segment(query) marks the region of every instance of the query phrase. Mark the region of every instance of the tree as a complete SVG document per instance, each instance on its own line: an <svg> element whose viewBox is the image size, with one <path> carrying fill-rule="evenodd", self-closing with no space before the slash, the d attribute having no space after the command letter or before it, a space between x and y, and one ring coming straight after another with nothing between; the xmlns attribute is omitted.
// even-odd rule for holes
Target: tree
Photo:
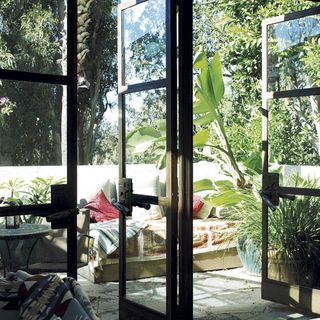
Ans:
<svg viewBox="0 0 320 320"><path fill-rule="evenodd" d="M81 0L78 6L79 15L78 32L79 87L78 126L79 163L84 164L92 163L94 156L94 144L99 131L104 112L111 106L107 99L106 93L116 88L116 22L117 18L114 11L117 1L109 0L97 1ZM2 165L36 165L61 164L64 152L60 149L64 145L62 131L64 121L62 115L66 105L66 94L60 86L8 81L3 80L0 84L0 95L13 103L15 107L10 113L0 117L3 124L0 129L0 146L1 150L0 161ZM26 0L22 1L14 0L5 0L0 2L0 67L19 70L57 74L66 74L65 0Z"/></svg>
<svg viewBox="0 0 320 320"><path fill-rule="evenodd" d="M32 165L57 164L61 163L60 135L61 105L61 88L54 85L44 85L22 82L8 81L2 80L0 90L0 95L8 99L15 104L15 108L5 120L5 125L1 126L1 163L12 165ZM59 52L59 25L55 14L57 7L58 1L21 1L7 0L0 3L1 26L2 30L0 37L1 48L0 55L6 57L3 67L20 70L50 73L61 73L61 68L57 60L62 56Z"/></svg>
<svg viewBox="0 0 320 320"><path fill-rule="evenodd" d="M101 136L100 130L104 130L102 125L104 115L107 109L113 106L112 102L109 102L107 94L112 91L116 90L117 84L117 17L115 9L118 1L110 0L95 1L91 6L90 22L88 26L88 30L89 34L86 45L89 51L81 68L82 81L79 86L78 97L78 138L79 164L92 164L95 158L102 158L105 151L95 147L96 142ZM103 154L94 154L99 151Z"/></svg>

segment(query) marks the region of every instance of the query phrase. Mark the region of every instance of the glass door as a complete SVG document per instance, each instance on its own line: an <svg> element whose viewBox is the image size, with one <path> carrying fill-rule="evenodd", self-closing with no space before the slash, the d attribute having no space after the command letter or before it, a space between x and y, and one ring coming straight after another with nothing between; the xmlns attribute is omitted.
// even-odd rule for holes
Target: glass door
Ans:
<svg viewBox="0 0 320 320"><path fill-rule="evenodd" d="M263 187L262 191L263 207L262 298L294 306L309 312L320 313L319 299L320 295L320 181L320 70L319 66L320 56L320 8L312 9L268 19L263 24L263 160Z"/></svg>
<svg viewBox="0 0 320 320"><path fill-rule="evenodd" d="M119 5L119 47L119 75L119 126L120 144L119 187L120 231L120 305L120 319L140 319L144 316L149 319L175 318L177 310L177 144L176 62L176 45L171 46L174 27L171 23L171 1L159 0L143 0L141 1L128 1Z"/></svg>
<svg viewBox="0 0 320 320"><path fill-rule="evenodd" d="M119 127L120 147L119 176L119 202L115 204L120 211L120 242L119 309L120 319L141 319L145 317L149 319L193 319L192 270L192 186L193 93L192 86L193 82L192 21L192 1L152 0L122 2L119 7L119 43L118 47L119 53Z"/></svg>
<svg viewBox="0 0 320 320"><path fill-rule="evenodd" d="M33 0L23 3L0 3L0 53L1 57L0 68L0 194L1 201L0 214L4 226L5 222L9 228L22 222L32 229L32 225L55 213L60 213L50 219L52 228L68 228L67 248L73 248L68 253L68 274L76 278L76 249L77 244L76 216L77 212L76 181L77 150L76 143L76 122L77 54L76 50L77 28L77 2L73 0L63 0L54 2Z"/></svg>

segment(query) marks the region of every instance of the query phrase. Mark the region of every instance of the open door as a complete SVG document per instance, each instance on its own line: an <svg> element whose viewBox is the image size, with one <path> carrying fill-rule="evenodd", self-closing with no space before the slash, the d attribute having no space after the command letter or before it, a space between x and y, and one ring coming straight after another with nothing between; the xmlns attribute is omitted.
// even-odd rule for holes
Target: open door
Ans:
<svg viewBox="0 0 320 320"><path fill-rule="evenodd" d="M320 8L311 9L265 20L263 24L263 178L263 242L262 271L262 298L294 306L308 312L320 313L320 226L319 222L320 212L320 185L319 181L320 161L320 73L319 65L320 57Z"/></svg>
<svg viewBox="0 0 320 320"><path fill-rule="evenodd" d="M20 222L26 221L31 230L38 217L47 218L53 228L68 228L67 246L68 264L68 274L76 278L77 274L77 232L76 227L77 201L77 142L76 135L77 111L76 100L77 78L77 0L63 0L52 3L41 3L34 1L1 5L0 18L0 33L5 55L1 58L0 81L1 110L0 141L1 154L0 159L1 176L0 181L0 196L2 204L0 208L0 216L5 218L13 216L21 217Z"/></svg>
<svg viewBox="0 0 320 320"><path fill-rule="evenodd" d="M118 10L119 67L118 75L120 156L119 161L119 202L115 204L120 210L120 240L119 309L120 319L179 319L192 319L192 40L192 1L185 1L180 8L177 1L165 0L138 0L121 3ZM150 239L146 231L141 230L145 239L142 244L144 255L138 263L132 258L134 245L130 233L130 227L135 226L142 229L141 220L156 220L156 229ZM156 274L161 275L156 282L145 279ZM178 115L178 73L179 71L179 102L180 110ZM159 256L160 252L163 258L152 261L152 255ZM140 285L150 281L150 288ZM178 167L178 140L180 145ZM179 46L179 67L177 56ZM179 45L176 37L179 32ZM178 219L180 228L178 237ZM179 186L179 204L178 201L178 184ZM177 15L179 19L179 29Z"/></svg>
<svg viewBox="0 0 320 320"><path fill-rule="evenodd" d="M176 90L172 90L171 83L176 73L168 71L168 65L175 62L175 46L170 52L170 32L167 21L170 10L170 1L160 0L142 1L128 1L119 5L119 60L118 85L119 95L120 162L119 169L119 203L124 206L120 220L120 242L119 309L120 319L140 319L144 317L151 319L165 319L169 311L175 314L177 306L177 232L177 213L177 116ZM154 221L156 218L162 225L159 230L156 244L153 239L149 239L151 245L147 249L147 241L143 243L144 255L136 265L130 261L130 249L129 230L133 224L139 224L146 219ZM158 275L162 274L161 281L150 290L143 289L137 279L154 275L153 269L158 269ZM149 130L151 136L147 136L146 141L142 141L139 147L144 148L144 154L136 156L132 148L133 142L144 134L139 130ZM162 252L161 267L159 260L155 265L145 255L152 255L154 245L158 246L157 251ZM152 136L159 141L153 145ZM158 156L153 152L159 152Z"/></svg>

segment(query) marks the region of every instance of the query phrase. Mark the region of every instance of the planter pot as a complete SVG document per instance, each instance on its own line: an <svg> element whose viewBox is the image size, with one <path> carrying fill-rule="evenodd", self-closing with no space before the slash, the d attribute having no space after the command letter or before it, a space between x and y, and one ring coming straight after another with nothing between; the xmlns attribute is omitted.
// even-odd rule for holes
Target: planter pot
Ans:
<svg viewBox="0 0 320 320"><path fill-rule="evenodd" d="M282 255L277 254L273 251L271 249L268 253L268 278L270 279L288 283L293 284L299 284L301 277L299 273L299 265L303 265L303 261L293 261L287 258Z"/></svg>
<svg viewBox="0 0 320 320"><path fill-rule="evenodd" d="M279 254L272 250L269 250L268 255L268 278L274 280L297 285L301 285L309 287L319 287L319 276L317 271L313 268L308 268L308 261L298 258L294 260L290 259L282 254Z"/></svg>
<svg viewBox="0 0 320 320"><path fill-rule="evenodd" d="M237 251L240 259L246 272L251 275L261 275L261 254L260 250L248 239L246 238L238 238L237 245Z"/></svg>

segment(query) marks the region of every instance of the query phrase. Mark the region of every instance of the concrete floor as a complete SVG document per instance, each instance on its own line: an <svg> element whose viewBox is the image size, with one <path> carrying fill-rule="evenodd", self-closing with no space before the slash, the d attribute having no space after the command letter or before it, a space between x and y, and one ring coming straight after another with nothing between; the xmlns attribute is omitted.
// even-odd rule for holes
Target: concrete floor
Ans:
<svg viewBox="0 0 320 320"><path fill-rule="evenodd" d="M320 317L308 316L300 314L288 307L260 299L260 278L246 274L241 267L236 269L198 273L194 273L194 319L205 320L265 320L274 319L278 320L289 319L307 320L312 319L320 319ZM79 281L88 295L95 309L101 320L118 320L118 283L113 282L100 284L93 284L81 277ZM148 306L160 311L165 311L165 277L155 277L146 279L133 281L128 282L127 289L130 299Z"/></svg>

